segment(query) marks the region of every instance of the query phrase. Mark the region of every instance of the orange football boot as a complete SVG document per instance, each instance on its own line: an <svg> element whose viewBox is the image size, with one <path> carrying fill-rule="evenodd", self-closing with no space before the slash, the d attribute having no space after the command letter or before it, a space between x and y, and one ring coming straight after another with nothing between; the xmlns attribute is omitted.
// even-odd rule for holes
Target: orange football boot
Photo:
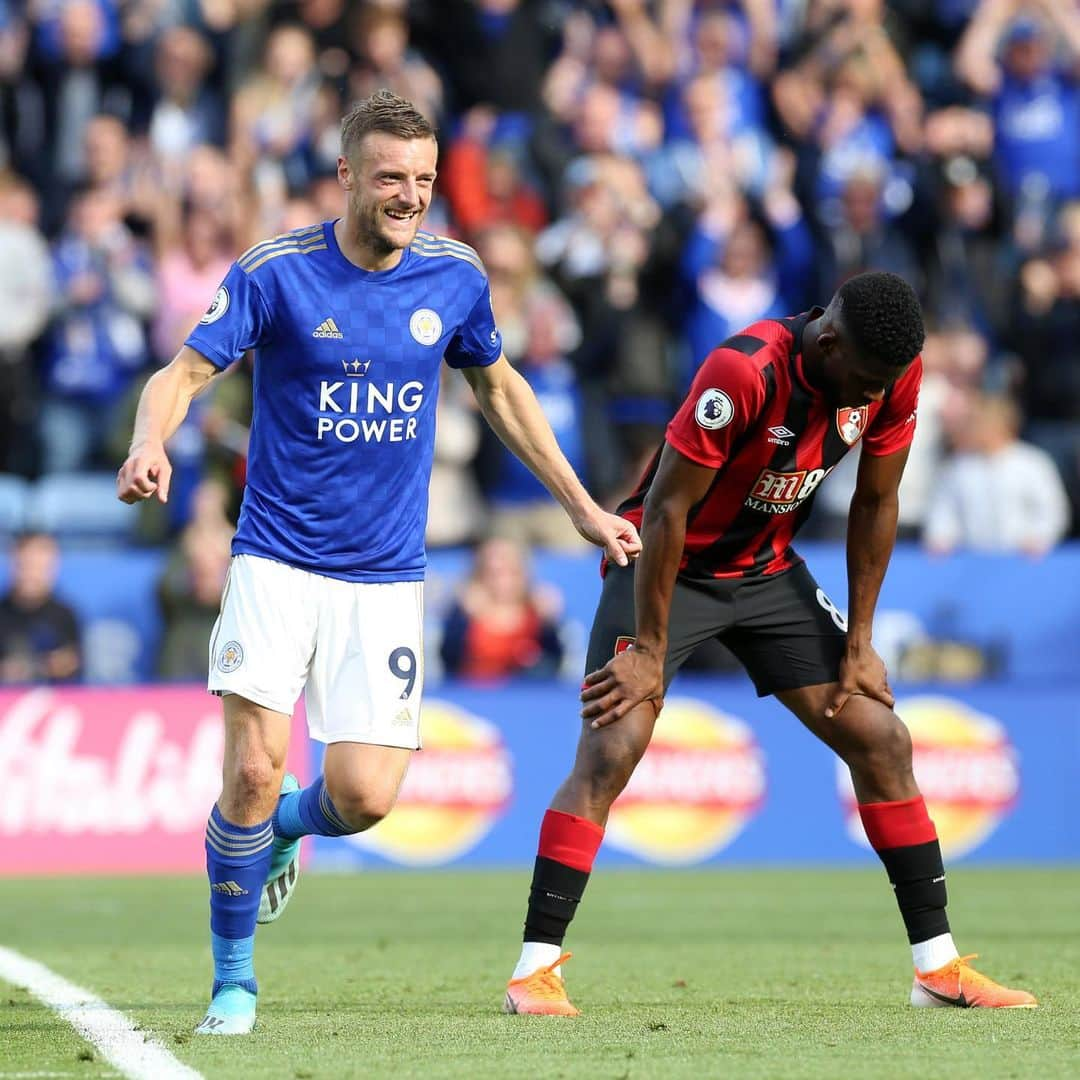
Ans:
<svg viewBox="0 0 1080 1080"><path fill-rule="evenodd" d="M957 958L932 972L921 972L916 969L910 1000L912 1005L918 1007L935 1007L1036 1008L1038 1003L1034 996L1026 991L1010 989L1002 986L972 968L967 962L976 958L977 953Z"/></svg>
<svg viewBox="0 0 1080 1080"><path fill-rule="evenodd" d="M517 979L512 979L508 982L503 1008L505 1013L573 1017L581 1014L569 1001L563 980L555 971L560 965L571 958L572 953L566 953L551 965L537 969L530 975Z"/></svg>

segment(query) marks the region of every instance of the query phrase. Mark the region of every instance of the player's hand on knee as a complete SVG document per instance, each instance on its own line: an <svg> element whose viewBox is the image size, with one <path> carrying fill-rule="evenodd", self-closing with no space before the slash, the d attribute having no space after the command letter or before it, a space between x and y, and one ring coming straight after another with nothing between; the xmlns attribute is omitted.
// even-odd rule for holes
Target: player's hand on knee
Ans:
<svg viewBox="0 0 1080 1080"><path fill-rule="evenodd" d="M167 503L172 469L164 448L159 442L134 447L119 471L117 477L117 495L121 501L130 504L149 498L156 493L162 503Z"/></svg>
<svg viewBox="0 0 1080 1080"><path fill-rule="evenodd" d="M596 509L574 522L575 526L583 537L604 550L606 557L620 566L626 566L640 554L642 547L640 537L635 526L625 518Z"/></svg>
<svg viewBox="0 0 1080 1080"><path fill-rule="evenodd" d="M859 694L873 698L891 709L896 702L888 682L886 666L874 649L868 646L856 649L849 648L841 662L838 688L825 712L826 718L833 718L839 714L851 695Z"/></svg>
<svg viewBox="0 0 1080 1080"><path fill-rule="evenodd" d="M630 649L615 657L602 668L587 675L581 693L583 719L591 721L590 726L597 729L620 719L643 702L648 701L658 716L663 703L663 660L646 653Z"/></svg>

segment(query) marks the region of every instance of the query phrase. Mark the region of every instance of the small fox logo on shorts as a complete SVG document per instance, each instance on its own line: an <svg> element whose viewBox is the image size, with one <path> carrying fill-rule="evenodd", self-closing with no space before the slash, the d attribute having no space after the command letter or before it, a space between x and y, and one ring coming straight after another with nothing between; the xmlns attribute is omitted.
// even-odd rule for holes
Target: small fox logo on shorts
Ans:
<svg viewBox="0 0 1080 1080"><path fill-rule="evenodd" d="M243 649L239 642L229 640L221 650L217 663L218 669L224 673L229 673L235 670L242 664L244 657Z"/></svg>

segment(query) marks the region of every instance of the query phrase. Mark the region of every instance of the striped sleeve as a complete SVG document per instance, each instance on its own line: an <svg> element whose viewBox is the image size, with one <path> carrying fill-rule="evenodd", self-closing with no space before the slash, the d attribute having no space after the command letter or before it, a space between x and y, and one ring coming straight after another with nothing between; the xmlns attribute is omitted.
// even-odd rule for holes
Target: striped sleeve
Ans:
<svg viewBox="0 0 1080 1080"><path fill-rule="evenodd" d="M871 423L863 440L863 448L865 452L875 456L887 456L912 444L917 423L917 413L922 374L922 359L918 356L904 374L893 386L885 402Z"/></svg>
<svg viewBox="0 0 1080 1080"><path fill-rule="evenodd" d="M757 364L750 359L749 347L755 352L765 343L754 337L744 343L735 337L713 351L701 365L687 397L667 427L666 441L687 458L707 467L719 468L726 463L736 442L756 421L766 401L765 381Z"/></svg>
<svg viewBox="0 0 1080 1080"><path fill-rule="evenodd" d="M263 296L253 276L246 272L238 261L230 269L207 310L184 343L205 357L222 370L243 356L245 352L261 343L268 333L270 321Z"/></svg>

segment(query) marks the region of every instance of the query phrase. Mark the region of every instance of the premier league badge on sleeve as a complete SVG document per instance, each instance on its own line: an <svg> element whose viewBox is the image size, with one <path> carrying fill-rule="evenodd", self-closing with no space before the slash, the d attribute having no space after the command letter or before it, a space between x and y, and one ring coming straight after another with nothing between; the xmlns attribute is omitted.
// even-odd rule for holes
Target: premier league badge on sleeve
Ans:
<svg viewBox="0 0 1080 1080"><path fill-rule="evenodd" d="M223 317L228 309L230 300L229 293L226 287L222 284L217 291L209 307L200 320L200 325L209 325Z"/></svg>
<svg viewBox="0 0 1080 1080"><path fill-rule="evenodd" d="M695 412L695 418L700 427L712 430L725 427L731 422L734 416L734 406L732 400L723 390L711 388L704 391L698 400Z"/></svg>

